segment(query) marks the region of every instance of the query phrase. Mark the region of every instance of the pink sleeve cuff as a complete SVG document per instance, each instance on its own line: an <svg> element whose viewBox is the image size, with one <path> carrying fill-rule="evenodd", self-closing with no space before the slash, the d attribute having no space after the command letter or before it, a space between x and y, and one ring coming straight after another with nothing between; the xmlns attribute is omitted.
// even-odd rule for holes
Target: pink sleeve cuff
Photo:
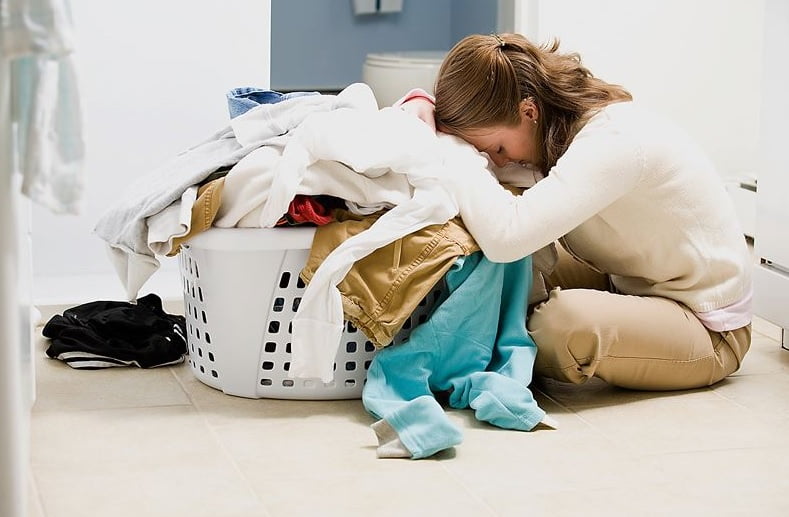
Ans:
<svg viewBox="0 0 789 517"><path fill-rule="evenodd" d="M411 90L404 96L398 100L393 104L393 107L399 107L403 104L414 99L419 98L425 99L435 105L435 98L424 90L416 88Z"/></svg>

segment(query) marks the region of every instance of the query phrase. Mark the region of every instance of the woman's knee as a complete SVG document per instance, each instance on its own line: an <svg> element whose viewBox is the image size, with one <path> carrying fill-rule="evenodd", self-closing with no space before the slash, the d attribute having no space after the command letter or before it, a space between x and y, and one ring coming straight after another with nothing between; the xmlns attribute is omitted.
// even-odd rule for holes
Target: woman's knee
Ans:
<svg viewBox="0 0 789 517"><path fill-rule="evenodd" d="M535 373L564 381L579 383L584 381L594 374L595 358L600 354L599 339L595 338L599 324L589 315L590 297L594 297L596 291L576 289L570 290L553 289L547 301L537 306L528 321L528 329L537 346L537 357L535 361Z"/></svg>
<svg viewBox="0 0 789 517"><path fill-rule="evenodd" d="M598 291L585 289L572 289L566 290L554 289L550 292L548 300L538 305L534 310L527 323L528 329L531 333L539 333L543 335L558 336L565 336L569 333L576 332L576 329L596 326L600 323L594 316L595 296L605 294Z"/></svg>

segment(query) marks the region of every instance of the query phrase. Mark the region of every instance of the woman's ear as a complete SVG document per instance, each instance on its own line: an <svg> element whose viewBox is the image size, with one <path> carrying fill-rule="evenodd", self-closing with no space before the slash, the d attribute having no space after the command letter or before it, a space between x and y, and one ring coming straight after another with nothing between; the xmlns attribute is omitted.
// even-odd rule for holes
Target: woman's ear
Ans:
<svg viewBox="0 0 789 517"><path fill-rule="evenodd" d="M536 104L530 96L520 102L520 107L521 117L529 120L536 124L538 120L539 116L539 110Z"/></svg>

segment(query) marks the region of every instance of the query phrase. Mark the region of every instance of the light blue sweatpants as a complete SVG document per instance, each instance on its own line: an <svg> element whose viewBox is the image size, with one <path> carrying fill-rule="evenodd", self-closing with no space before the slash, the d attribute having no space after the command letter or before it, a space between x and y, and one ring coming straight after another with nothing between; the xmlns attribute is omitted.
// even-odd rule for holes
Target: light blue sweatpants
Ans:
<svg viewBox="0 0 789 517"><path fill-rule="evenodd" d="M450 391L449 404L454 408L473 408L478 419L503 428L531 431L546 415L536 403L529 388L537 348L525 329L526 299L531 285L531 257L505 264L489 262L480 251L456 262L445 277L447 293L426 321L414 329L407 341L381 350L375 355L369 368L362 398L366 410L390 425L414 459L427 457L462 442L462 433L450 420L432 393Z"/></svg>

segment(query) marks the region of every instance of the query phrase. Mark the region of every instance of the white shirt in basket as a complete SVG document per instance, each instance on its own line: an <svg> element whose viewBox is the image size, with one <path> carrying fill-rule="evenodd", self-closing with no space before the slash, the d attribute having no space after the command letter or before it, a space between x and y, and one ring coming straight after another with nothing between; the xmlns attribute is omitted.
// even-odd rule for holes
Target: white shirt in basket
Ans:
<svg viewBox="0 0 789 517"><path fill-rule="evenodd" d="M345 241L326 258L307 287L298 310L293 319L292 358L289 376L294 377L317 377L326 382L333 380L333 363L343 330L343 315L340 293L336 287L355 262L378 248L428 225L444 223L459 213L457 203L445 187L446 177L462 164L463 168L476 167L481 175L487 173L487 160L468 144L453 136L437 135L418 119L395 108L386 108L379 110L342 109L310 115L295 129L276 167L266 201L259 214L259 226L273 226L297 193L312 194L327 193L315 176L320 170L328 184L336 180L330 174L340 172L335 163L343 163L346 175L349 170L373 180L400 177L406 180L410 190L409 197L401 201L367 230ZM307 177L314 192L305 192L304 181Z"/></svg>

